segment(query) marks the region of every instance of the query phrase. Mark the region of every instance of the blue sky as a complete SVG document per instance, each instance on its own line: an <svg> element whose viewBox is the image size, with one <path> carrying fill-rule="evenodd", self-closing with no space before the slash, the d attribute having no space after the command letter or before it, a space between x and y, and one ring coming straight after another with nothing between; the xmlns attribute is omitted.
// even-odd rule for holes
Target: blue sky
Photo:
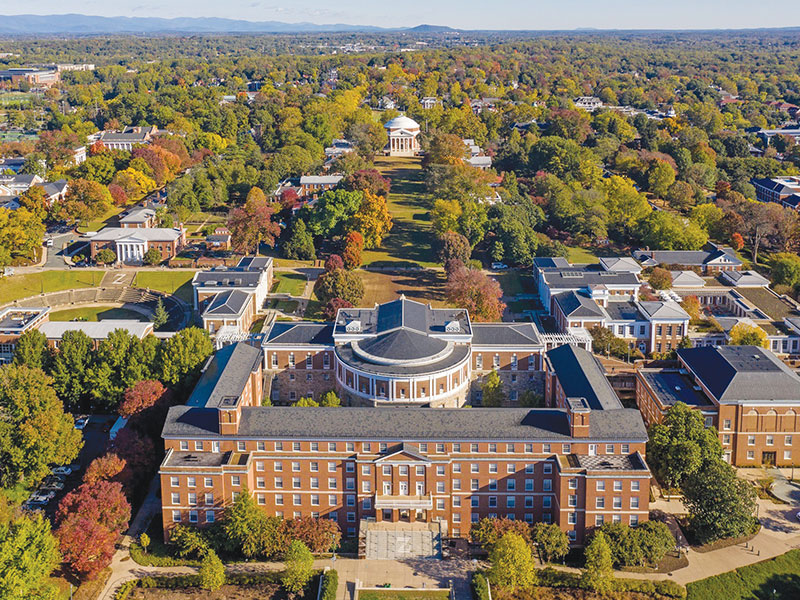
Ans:
<svg viewBox="0 0 800 600"><path fill-rule="evenodd" d="M399 27L428 23L470 29L572 29L579 28L620 29L643 28L702 29L799 26L795 3L785 0L674 0L670 2L646 0L326 0L155 0L4 0L0 4L1 14L60 14L72 12L91 15L161 17L210 16L249 20L273 20L289 22L342 23Z"/></svg>

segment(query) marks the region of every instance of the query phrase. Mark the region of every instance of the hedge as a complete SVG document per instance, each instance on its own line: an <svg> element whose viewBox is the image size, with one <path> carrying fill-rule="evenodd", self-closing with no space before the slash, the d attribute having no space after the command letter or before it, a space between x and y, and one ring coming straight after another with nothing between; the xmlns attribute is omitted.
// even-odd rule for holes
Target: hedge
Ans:
<svg viewBox="0 0 800 600"><path fill-rule="evenodd" d="M486 576L481 572L477 572L473 575L472 582L473 597L477 600L490 600L489 591L489 585Z"/></svg>
<svg viewBox="0 0 800 600"><path fill-rule="evenodd" d="M684 587L670 580L646 580L613 578L613 590L621 592L638 592L644 594L654 595L681 600L685 598L687 593ZM581 573L564 572L549 567L538 571L539 585L545 587L571 588L576 589L580 588Z"/></svg>
<svg viewBox="0 0 800 600"><path fill-rule="evenodd" d="M141 548L140 544L135 543L131 543L129 552L132 559L140 565L145 566L167 567L184 566L200 566L201 561L187 558L180 558L152 553L146 552Z"/></svg>
<svg viewBox="0 0 800 600"><path fill-rule="evenodd" d="M336 600L336 594L338 586L338 572L334 568L324 573L322 587L321 600Z"/></svg>
<svg viewBox="0 0 800 600"><path fill-rule="evenodd" d="M126 600L134 588L157 588L166 589L189 588L199 588L201 584L201 576L194 574L189 575L167 576L150 576L126 582L121 585L115 594L114 600ZM226 584L244 586L268 583L280 584L283 571L274 571L266 573L249 574L243 573L226 573ZM334 600L336 588L334 585L333 596Z"/></svg>

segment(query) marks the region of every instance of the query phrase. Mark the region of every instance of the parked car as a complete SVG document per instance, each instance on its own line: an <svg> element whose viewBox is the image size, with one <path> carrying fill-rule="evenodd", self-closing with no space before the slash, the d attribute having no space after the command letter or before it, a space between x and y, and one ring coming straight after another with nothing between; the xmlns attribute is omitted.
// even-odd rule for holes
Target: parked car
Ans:
<svg viewBox="0 0 800 600"><path fill-rule="evenodd" d="M53 247L54 245L54 241L52 238L48 238L45 243L46 246L49 247Z"/></svg>
<svg viewBox="0 0 800 600"><path fill-rule="evenodd" d="M797 514L795 515L797 520L800 521L800 512L797 512L799 513L795 513Z"/></svg>
<svg viewBox="0 0 800 600"><path fill-rule="evenodd" d="M72 473L73 469L69 466L59 466L51 469L51 474L58 476L68 476Z"/></svg>
<svg viewBox="0 0 800 600"><path fill-rule="evenodd" d="M55 497L55 491L45 492L38 491L29 498L28 502L32 503L41 504L46 504Z"/></svg>
<svg viewBox="0 0 800 600"><path fill-rule="evenodd" d="M83 415L76 418L75 423L75 428L81 430L83 430L87 425L89 421L89 417L84 415Z"/></svg>
<svg viewBox="0 0 800 600"><path fill-rule="evenodd" d="M40 489L48 491L59 491L64 489L64 483L57 480L48 482L42 485Z"/></svg>
<svg viewBox="0 0 800 600"><path fill-rule="evenodd" d="M494 270L503 270L508 269L508 265L505 264L500 262L493 262L490 267Z"/></svg>

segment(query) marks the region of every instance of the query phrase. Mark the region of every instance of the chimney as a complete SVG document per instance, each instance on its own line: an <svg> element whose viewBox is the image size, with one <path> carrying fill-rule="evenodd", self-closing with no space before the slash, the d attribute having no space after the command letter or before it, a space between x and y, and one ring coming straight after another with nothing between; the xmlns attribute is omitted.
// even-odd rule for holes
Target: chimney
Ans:
<svg viewBox="0 0 800 600"><path fill-rule="evenodd" d="M238 397L232 396L222 398L218 407L219 431L220 435L236 435L238 431L241 414L241 405Z"/></svg>
<svg viewBox="0 0 800 600"><path fill-rule="evenodd" d="M568 398L566 401L571 437L576 438L585 438L589 437L589 427L590 409L585 398Z"/></svg>

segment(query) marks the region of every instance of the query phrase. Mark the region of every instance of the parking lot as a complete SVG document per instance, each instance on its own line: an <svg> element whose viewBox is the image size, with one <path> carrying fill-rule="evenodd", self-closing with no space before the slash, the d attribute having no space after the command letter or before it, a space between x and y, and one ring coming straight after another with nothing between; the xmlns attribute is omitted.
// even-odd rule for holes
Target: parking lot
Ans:
<svg viewBox="0 0 800 600"><path fill-rule="evenodd" d="M29 507L43 510L50 519L54 518L58 504L65 495L80 485L86 467L96 458L105 452L108 442L110 429L117 418L112 415L94 415L89 417L89 421L83 430L84 440L84 445L75 461L71 465L67 465L71 471L68 475L52 475L45 479L40 488L32 493L32 497L43 492L46 496L53 495L45 501L33 504Z"/></svg>

